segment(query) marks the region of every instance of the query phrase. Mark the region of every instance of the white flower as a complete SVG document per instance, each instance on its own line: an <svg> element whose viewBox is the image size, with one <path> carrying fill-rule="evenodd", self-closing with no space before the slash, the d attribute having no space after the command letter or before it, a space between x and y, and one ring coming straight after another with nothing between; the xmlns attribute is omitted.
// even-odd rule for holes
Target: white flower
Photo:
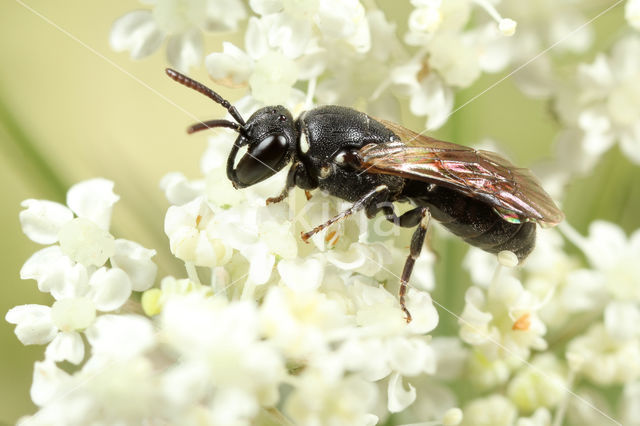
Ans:
<svg viewBox="0 0 640 426"><path fill-rule="evenodd" d="M591 265L591 269L580 269L569 275L569 285L575 279L574 291L579 291L584 295L578 300L583 300L583 309L591 309L606 304L606 293L611 298L617 300L640 302L640 265L637 261L640 255L640 230L635 231L628 239L623 230L615 224L603 221L594 221L589 228L589 235L585 238L573 232L567 235L582 249ZM579 288L582 282L583 288Z"/></svg>
<svg viewBox="0 0 640 426"><path fill-rule="evenodd" d="M79 332L83 331L92 324L96 318L96 311L111 311L120 308L131 294L131 282L127 274L119 268L108 269L104 267L97 270L89 276L85 270L82 279L76 282L67 282L65 287L53 294L59 296L51 307L39 305L23 305L13 308L7 313L6 320L17 325L15 332L23 344L40 344L49 343L46 352L47 358L56 361L67 360L76 364L80 363L84 357L84 346Z"/></svg>
<svg viewBox="0 0 640 426"><path fill-rule="evenodd" d="M640 321L640 306L637 302L629 301L613 301L608 303L604 311L604 323L607 330L611 337L618 340L627 340L640 337L640 331L636 326Z"/></svg>
<svg viewBox="0 0 640 426"><path fill-rule="evenodd" d="M513 76L516 83L525 94L532 97L549 97L557 87L556 77L554 67L553 54L562 54L567 52L580 53L584 52L592 45L594 38L593 28L589 25L585 25L589 19L583 12L577 1L570 1L558 2L551 0L542 0L524 3L516 0L505 0L500 3L501 10L506 14L516 20L518 24L518 29L514 37L508 39L510 55L513 64L519 70ZM551 55L539 55L548 48Z"/></svg>
<svg viewBox="0 0 640 426"><path fill-rule="evenodd" d="M448 33L432 39L429 44L429 65L441 75L447 85L461 87L469 87L480 75L480 69L472 47L465 44L462 38L452 34Z"/></svg>
<svg viewBox="0 0 640 426"><path fill-rule="evenodd" d="M32 240L41 244L51 244L59 241L63 252L70 256L72 260L88 265L101 266L114 252L114 241L108 230L112 207L119 197L113 193L113 182L103 179L92 179L75 185L68 190L67 197L68 208L60 204L48 201L28 199L23 202L22 206L27 208L20 213L20 221L26 235ZM75 220L73 213L78 216Z"/></svg>
<svg viewBox="0 0 640 426"><path fill-rule="evenodd" d="M318 29L323 39L330 42L344 40L359 52L365 52L369 50L369 30L365 16L365 10L359 0L342 1L338 0L313 1L261 0L251 0L250 5L258 13L277 22L277 26L272 29L269 35L270 43L281 48L285 51L294 49L301 50L311 37L313 26Z"/></svg>
<svg viewBox="0 0 640 426"><path fill-rule="evenodd" d="M215 418L223 418L227 409L220 398L230 398L236 402L246 400L245 406L251 407L249 412L237 411L235 407L230 411L242 417L255 415L259 405L273 405L278 399L277 385L284 377L285 371L282 357L271 342L263 340L260 331L261 327L257 307L254 303L248 301L230 303L223 297L205 297L200 293L191 293L185 296L176 295L167 301L161 314L160 321L163 337L169 346L186 362L202 366L201 377L217 391L210 407ZM168 387L166 390L173 393Z"/></svg>
<svg viewBox="0 0 640 426"><path fill-rule="evenodd" d="M190 181L181 173L177 172L167 173L161 180L160 185L161 189L163 190L168 201L173 205L182 205L194 200L196 198L204 193L204 181Z"/></svg>
<svg viewBox="0 0 640 426"><path fill-rule="evenodd" d="M343 376L340 368L340 364L330 357L321 359L316 358L314 363L306 368L299 377L298 384L285 403L284 412L297 424L373 425L377 423L377 418L371 414L377 400L377 389L375 385L355 375Z"/></svg>
<svg viewBox="0 0 640 426"><path fill-rule="evenodd" d="M137 10L126 14L114 22L109 39L111 47L117 51L129 50L132 59L140 59L151 54L159 48L165 38L167 38L167 56L169 63L180 71L188 72L189 68L199 63L202 56L203 46L202 31L227 31L236 29L239 22L246 17L245 7L240 0L148 0L144 2L153 5L153 10Z"/></svg>
<svg viewBox="0 0 640 426"><path fill-rule="evenodd" d="M477 388L483 390L493 389L507 383L514 368L514 364L513 360L497 358L488 358L482 350L473 350L468 357L466 366L469 374L470 380Z"/></svg>
<svg viewBox="0 0 640 426"><path fill-rule="evenodd" d="M409 383L407 391L403 384L404 376L414 377L424 373L432 374L436 372L437 358L435 352L424 335L434 329L438 321L438 316L428 294L410 289L407 295L407 306L413 317L411 324L404 323L403 315L394 296L382 288L369 286L356 279L350 293L355 296L356 320L361 327L346 335L349 336L339 350L347 369L355 371L361 371L366 379L377 380L389 376L387 406L391 412L402 411L416 400L415 388ZM371 357L370 353L376 353L377 357Z"/></svg>
<svg viewBox="0 0 640 426"><path fill-rule="evenodd" d="M503 276L492 282L485 295L485 290L478 287L470 287L465 296L465 308L459 319L460 326L460 335L463 341L473 345L479 345L483 351L490 359L515 357L520 360L528 358L531 349L541 350L546 348L546 342L542 336L546 333L546 327L538 317L536 312L539 308L539 302L532 294L525 290L517 279L507 276Z"/></svg>
<svg viewBox="0 0 640 426"><path fill-rule="evenodd" d="M531 412L540 407L555 408L566 396L567 383L565 378L566 374L560 363L552 354L547 353L538 356L528 365L520 370L516 374L510 381L507 390L507 394L513 403L523 412Z"/></svg>
<svg viewBox="0 0 640 426"><path fill-rule="evenodd" d="M260 322L262 333L288 357L294 359L303 359L324 353L328 350L327 334L346 325L344 303L329 297L322 293L311 291L295 291L282 287L272 287L268 290L260 309Z"/></svg>
<svg viewBox="0 0 640 426"><path fill-rule="evenodd" d="M480 76L481 71L496 72L504 68L509 61L509 51L503 35L512 35L515 31L515 21L508 19L503 19L489 2L479 1L473 2L466 0L413 2L415 7L409 18L409 31L404 39L408 44L422 47L422 49L409 65L417 66L418 82L435 72L448 87L468 87ZM474 3L487 11L499 24L479 25L470 29L465 28L471 17L472 7ZM445 120L432 120L432 125L427 128L438 128ZM426 115L426 112L420 113L418 107L414 105L411 111L418 115ZM450 107L444 113L447 117ZM413 98L412 104L416 104Z"/></svg>
<svg viewBox="0 0 640 426"><path fill-rule="evenodd" d="M467 360L469 357L469 351L465 348L460 340L456 337L435 337L431 342L431 346L435 352L437 361L437 366L434 373L435 377L444 380L453 380L459 377L463 374Z"/></svg>
<svg viewBox="0 0 640 426"><path fill-rule="evenodd" d="M620 413L621 411L620 421L627 425L636 426L639 424L640 414L640 406L637 402L640 398L640 381L630 381L625 385L622 396Z"/></svg>
<svg viewBox="0 0 640 426"><path fill-rule="evenodd" d="M283 283L293 290L300 291L304 291L315 290L319 288L322 282L324 273L324 262L318 258L310 257L306 259L284 259L277 263L277 268Z"/></svg>
<svg viewBox="0 0 640 426"><path fill-rule="evenodd" d="M348 105L373 115L398 121L400 117L398 102L388 89L391 83L389 76L394 67L408 57L396 35L395 25L380 11L373 11L366 14L371 36L371 47L367 52L355 53L345 45L338 43L326 46L326 52L323 58L323 63L327 70L318 84L316 91L316 98L320 104L331 104Z"/></svg>
<svg viewBox="0 0 640 426"><path fill-rule="evenodd" d="M498 394L493 394L486 397L473 400L464 406L463 410L464 416L461 425L486 426L509 426L513 425L517 417L517 408L505 397Z"/></svg>
<svg viewBox="0 0 640 426"><path fill-rule="evenodd" d="M613 46L610 55L599 54L591 64L581 64L578 68L577 84L566 84L564 90L559 93L556 109L567 124L581 131L581 148L593 156L597 156L608 150L617 140L624 154L634 163L640 163L640 92L636 83L640 74L640 62L635 58L640 57L640 35L631 35L621 39Z"/></svg>
<svg viewBox="0 0 640 426"><path fill-rule="evenodd" d="M627 0L625 7L625 17L629 24L638 31L640 28L640 1L636 0Z"/></svg>
<svg viewBox="0 0 640 426"><path fill-rule="evenodd" d="M72 375L66 373L50 361L36 362L31 390L32 399L40 408L38 412L32 416L21 419L20 425L44 424L63 425L77 425L91 423L116 423L139 424L148 419L151 413L161 413L162 403L157 397L156 391L158 378L153 369L152 364L147 358L136 356L124 362L115 361L102 357L96 357L84 365L82 369Z"/></svg>
<svg viewBox="0 0 640 426"><path fill-rule="evenodd" d="M424 76L422 72L424 65L411 63L407 65L400 66L391 71L391 80L397 86L400 93L404 93L410 96L410 108L412 113L419 116L428 116L425 126L428 129L436 129L440 127L445 123L449 116L453 107L453 90L448 86L444 82L438 74L429 72Z"/></svg>
<svg viewBox="0 0 640 426"><path fill-rule="evenodd" d="M640 359L640 341L638 337L627 339L618 339L602 324L594 324L585 334L575 338L570 342L567 348L567 353L573 356L579 356L582 360L580 371L593 382L600 385L607 385L625 383L636 380L640 377L640 363L631 361Z"/></svg>
<svg viewBox="0 0 640 426"><path fill-rule="evenodd" d="M22 279L36 279L41 291L50 292L58 299L75 292L73 286L82 286L87 279L87 274L92 274L109 259L112 265L127 273L134 291L144 291L152 285L158 268L151 260L156 251L146 249L134 242L122 239L115 239L108 231L113 204L120 198L113 191L113 182L103 179L91 179L72 186L67 193L67 207L50 201L28 199L21 204L27 208L20 213L20 221L26 235L33 240L42 244L60 243L41 250L33 255L23 266L20 273ZM73 212L78 216L74 219Z"/></svg>
<svg viewBox="0 0 640 426"><path fill-rule="evenodd" d="M110 314L100 316L96 320L86 331L87 340L91 346L93 356L107 357L113 360L126 360L134 357L153 347L155 343L155 331L151 322L147 318L137 315Z"/></svg>
<svg viewBox="0 0 640 426"><path fill-rule="evenodd" d="M169 238L172 253L180 259L198 266L207 266L212 267L224 264L230 260L233 253L232 248L220 239L212 237L207 230L215 214L203 197L199 197L183 205L170 207L165 217L165 232Z"/></svg>
<svg viewBox="0 0 640 426"><path fill-rule="evenodd" d="M609 402L605 396L600 393L597 389L584 387L578 392L576 398L569 398L569 406L567 412L567 424L573 424L593 426L598 426L602 424L604 419L608 420L612 418L620 422L622 419L614 414Z"/></svg>
<svg viewBox="0 0 640 426"><path fill-rule="evenodd" d="M552 416L548 409L544 408L539 408L529 417L519 417L516 423L516 426L550 426L552 421Z"/></svg>
<svg viewBox="0 0 640 426"><path fill-rule="evenodd" d="M108 231L112 207L119 197L112 192L113 183L104 179L94 179L76 184L68 191L67 200L68 208L60 204L47 201L27 200L22 204L28 208L19 214L26 235L38 242L47 244L60 243L38 251L27 260L20 271L21 279L35 279L41 291L50 293L56 300L51 307L38 305L24 305L13 308L7 313L6 320L17 325L15 332L24 344L48 344L46 351L46 358L55 361L67 360L78 365L84 358L84 345L79 333L91 326L96 318L96 311L108 312L118 309L127 301L132 291L144 291L154 283L157 267L150 259L156 253L128 240L114 239ZM102 266L109 260L112 267ZM73 219L74 212L79 216Z"/></svg>
<svg viewBox="0 0 640 426"><path fill-rule="evenodd" d="M134 396L138 402L151 399L152 379L149 361L138 357L139 354L148 349L155 343L153 330L149 321L142 317L130 315L126 316L106 315L99 318L87 331L87 336L92 348L93 356L80 371L71 376L58 369L49 357L43 362L37 362L34 371L34 381L31 389L32 399L41 409L36 415L38 420L55 424L79 424L89 421L94 416L101 416L102 421L112 416L119 419L137 413L140 417L145 411L128 400ZM142 380L146 383L129 383L127 377L132 380ZM105 407L112 407L105 412Z"/></svg>
<svg viewBox="0 0 640 426"><path fill-rule="evenodd" d="M245 41L246 54L230 42L223 43L223 53L211 53L206 59L207 70L215 82L232 86L242 86L247 84L251 87L252 97L259 101L270 104L281 104L286 102L290 99L293 85L298 79L298 66L294 60L303 53L296 51L294 56L288 56L275 46L270 45L268 35L270 23L253 17L249 21Z"/></svg>

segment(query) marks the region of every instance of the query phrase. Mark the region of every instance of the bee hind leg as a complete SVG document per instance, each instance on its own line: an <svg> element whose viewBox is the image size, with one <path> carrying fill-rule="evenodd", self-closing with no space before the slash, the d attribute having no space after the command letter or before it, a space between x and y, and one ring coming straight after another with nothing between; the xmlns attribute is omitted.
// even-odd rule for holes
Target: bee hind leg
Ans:
<svg viewBox="0 0 640 426"><path fill-rule="evenodd" d="M415 261L419 256L422 249L427 232L431 215L427 207L418 207L405 213L398 218L401 223L404 217L406 224L401 226L407 226L418 219L418 226L412 236L410 247L410 253L405 262L402 273L399 291L399 301L402 309L405 314L405 318L407 323L411 322L412 317L405 303L405 297L408 287L408 283L412 273Z"/></svg>

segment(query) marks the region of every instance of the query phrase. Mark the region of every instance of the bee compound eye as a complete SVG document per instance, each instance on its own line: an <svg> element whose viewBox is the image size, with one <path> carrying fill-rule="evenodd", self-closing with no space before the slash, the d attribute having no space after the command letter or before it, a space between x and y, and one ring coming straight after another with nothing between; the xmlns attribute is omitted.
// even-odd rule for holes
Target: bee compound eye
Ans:
<svg viewBox="0 0 640 426"><path fill-rule="evenodd" d="M286 137L281 134L267 136L254 146L250 146L247 152L239 161L236 168L236 174L239 181L245 186L253 185L273 175L282 168L282 161L286 154L288 149L288 142Z"/></svg>

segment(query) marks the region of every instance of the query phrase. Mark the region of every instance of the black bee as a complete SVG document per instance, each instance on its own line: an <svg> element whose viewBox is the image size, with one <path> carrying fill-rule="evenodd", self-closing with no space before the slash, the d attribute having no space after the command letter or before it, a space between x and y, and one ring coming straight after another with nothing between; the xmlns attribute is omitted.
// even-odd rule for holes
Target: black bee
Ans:
<svg viewBox="0 0 640 426"><path fill-rule="evenodd" d="M256 111L246 123L234 106L211 89L169 68L165 72L174 80L207 96L224 107L236 122L220 119L196 123L188 129L189 133L216 127L229 127L239 133L228 158L226 174L236 188L248 187L264 180L290 164L285 188L279 196L267 199L267 203L280 202L296 186L305 190L319 188L337 197L353 202L352 206L326 222L303 234L302 239L306 241L316 233L361 209L372 219L380 210L390 222L403 227L416 227L401 277L399 301L409 323L411 316L405 305L405 295L414 264L422 248L431 215L450 231L470 244L493 254L508 249L522 261L532 250L535 243L536 223L552 227L561 222L564 216L528 169L518 168L498 154L441 141L415 133L395 123L373 118L362 112L340 106L322 106L303 112L296 120L284 106L269 106ZM399 216L395 214L392 202L411 202L416 207ZM240 148L247 146L247 151L237 163L235 159Z"/></svg>

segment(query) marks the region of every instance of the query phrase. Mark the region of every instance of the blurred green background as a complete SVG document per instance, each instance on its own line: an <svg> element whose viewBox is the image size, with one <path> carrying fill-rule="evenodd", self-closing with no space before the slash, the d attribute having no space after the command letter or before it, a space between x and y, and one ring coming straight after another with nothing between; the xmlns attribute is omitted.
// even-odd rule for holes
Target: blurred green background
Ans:
<svg viewBox="0 0 640 426"><path fill-rule="evenodd" d="M64 202L67 188L78 181L99 176L115 181L115 192L122 196L114 211L111 231L117 237L131 239L158 251L159 278L167 274L183 274L181 266L171 258L163 231L163 219L167 204L157 183L167 171L180 171L192 178L199 176L199 157L205 146L206 137L188 137L184 130L194 119L158 95L165 96L200 119L222 116L222 110L207 99L181 87L165 77L163 70L166 65L164 48L141 62L131 61L126 53L113 53L108 46L108 36L112 22L125 13L143 6L134 0L104 2L31 0L24 4L10 0L0 5L0 49L3 63L0 69L0 183L3 205L0 214L2 238L0 309L2 316L13 306L30 303L51 304L51 297L37 291L36 282L19 280L20 267L29 256L41 247L31 242L22 234L18 219L21 201L27 198L47 199ZM557 128L547 102L527 100L508 79L453 115L449 123L435 136L468 145L488 136L505 145L517 164L530 165L551 155L551 143ZM583 233L594 217L618 222L628 232L640 227L640 173L615 149L605 155L593 176L577 180L569 189L565 211L570 222ZM18 417L36 410L29 398L33 362L43 358L44 346L22 346L13 333L13 327L2 319L0 323L0 423L14 423ZM597 34L606 35L624 25L621 6L596 22ZM471 88L459 94L456 102L459 106L503 76L490 75L482 78ZM230 40L242 47L242 39L236 35L208 36L205 52L220 50L221 40ZM388 13L388 17L397 22L401 34L407 12L396 8ZM406 125L420 131L425 120L407 117ZM236 100L244 90L227 90L216 87L225 96ZM605 48L611 37L600 37L594 49ZM192 73L195 78L208 82L201 66ZM459 272L459 254L446 262Z"/></svg>

